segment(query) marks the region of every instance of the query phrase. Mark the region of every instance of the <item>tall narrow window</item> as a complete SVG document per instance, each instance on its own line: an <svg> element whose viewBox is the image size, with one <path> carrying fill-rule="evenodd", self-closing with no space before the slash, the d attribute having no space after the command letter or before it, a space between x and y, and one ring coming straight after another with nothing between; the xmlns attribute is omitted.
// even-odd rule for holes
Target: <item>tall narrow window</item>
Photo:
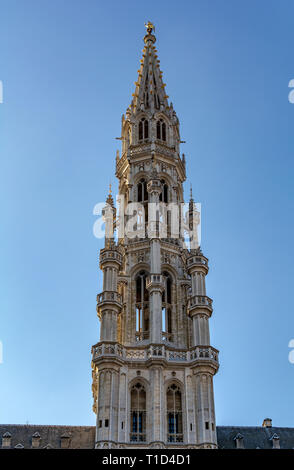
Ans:
<svg viewBox="0 0 294 470"><path fill-rule="evenodd" d="M149 338L149 296L148 291L146 287L146 280L147 274L143 271L138 274L136 281L136 340L139 341Z"/></svg>
<svg viewBox="0 0 294 470"><path fill-rule="evenodd" d="M141 179L137 185L137 202L144 202L148 201L147 182L146 183L145 179Z"/></svg>
<svg viewBox="0 0 294 470"><path fill-rule="evenodd" d="M168 203L168 192L169 188L167 182L166 184L165 180L161 180L162 190L162 191L159 197L159 200L163 202Z"/></svg>
<svg viewBox="0 0 294 470"><path fill-rule="evenodd" d="M143 141L147 139L148 139L149 133L149 125L147 119L143 118L139 121L139 133L138 138L139 136L139 141Z"/></svg>
<svg viewBox="0 0 294 470"><path fill-rule="evenodd" d="M147 109L149 106L149 98L148 87L148 83L149 79L148 72L146 74L145 83L144 100L145 109Z"/></svg>
<svg viewBox="0 0 294 470"><path fill-rule="evenodd" d="M163 272L165 287L162 296L162 339L169 342L173 341L172 334L172 295L172 280L170 274L166 272Z"/></svg>
<svg viewBox="0 0 294 470"><path fill-rule="evenodd" d="M139 382L132 387L131 392L130 430L130 442L146 442L146 392L142 384Z"/></svg>
<svg viewBox="0 0 294 470"><path fill-rule="evenodd" d="M145 225L146 228L148 221L148 200L147 183L145 179L141 179L137 185L137 202L141 202L143 206L145 215L145 219L143 222Z"/></svg>
<svg viewBox="0 0 294 470"><path fill-rule="evenodd" d="M179 388L176 384L173 384L168 387L167 394L167 442L183 442L182 414L182 397L181 392Z"/></svg>
<svg viewBox="0 0 294 470"><path fill-rule="evenodd" d="M164 141L166 141L166 124L163 119L159 119L157 122L156 131L157 129L157 139Z"/></svg>

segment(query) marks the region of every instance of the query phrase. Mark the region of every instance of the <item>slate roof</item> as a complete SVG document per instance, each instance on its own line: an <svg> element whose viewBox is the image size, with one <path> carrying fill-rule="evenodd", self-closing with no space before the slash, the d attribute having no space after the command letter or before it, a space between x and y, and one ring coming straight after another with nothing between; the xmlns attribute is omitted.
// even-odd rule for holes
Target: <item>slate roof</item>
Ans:
<svg viewBox="0 0 294 470"><path fill-rule="evenodd" d="M27 448L32 448L32 436L39 432L40 438L40 443L39 448L45 448L48 444L53 448L61 448L61 438L63 437L69 436L70 442L69 448L94 448L95 440L95 426L74 426L35 425L16 425L11 424L7 425L0 425L0 447L1 449L3 435L8 431L11 435L11 449L20 444Z"/></svg>
<svg viewBox="0 0 294 470"><path fill-rule="evenodd" d="M276 434L279 439L281 449L294 449L294 428L278 427L270 427L230 426L217 426L217 436L219 448L228 449L232 449L236 448L236 441L233 439L240 433L243 437L244 449L254 449L258 448L263 449L273 449L273 444L272 437Z"/></svg>
<svg viewBox="0 0 294 470"><path fill-rule="evenodd" d="M37 432L40 436L40 448L61 448L61 439L67 436L70 441L69 448L76 448L89 449L94 448L95 442L95 426L65 426L41 425L0 425L0 449L2 442L2 437L8 432L11 436L11 449L19 445L28 448L32 448L32 438ZM244 449L273 449L273 436L279 437L280 448L289 449L294 449L294 428L276 427L218 426L217 431L218 445L220 449L236 449L236 437L239 435L243 436Z"/></svg>

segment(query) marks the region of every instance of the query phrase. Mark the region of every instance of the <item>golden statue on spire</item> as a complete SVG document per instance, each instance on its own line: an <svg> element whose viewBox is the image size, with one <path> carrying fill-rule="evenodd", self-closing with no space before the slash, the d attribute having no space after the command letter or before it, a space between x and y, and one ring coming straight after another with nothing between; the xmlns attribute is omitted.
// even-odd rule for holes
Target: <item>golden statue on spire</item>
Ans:
<svg viewBox="0 0 294 470"><path fill-rule="evenodd" d="M152 30L153 31L155 32L155 28L154 24L149 21L146 24L145 22L145 26L148 34L152 34Z"/></svg>

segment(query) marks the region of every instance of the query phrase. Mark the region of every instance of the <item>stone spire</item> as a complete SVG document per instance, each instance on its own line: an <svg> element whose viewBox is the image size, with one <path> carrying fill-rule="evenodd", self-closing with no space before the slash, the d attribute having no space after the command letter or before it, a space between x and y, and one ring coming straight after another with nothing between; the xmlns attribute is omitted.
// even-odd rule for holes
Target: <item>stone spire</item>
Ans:
<svg viewBox="0 0 294 470"><path fill-rule="evenodd" d="M145 25L148 33L144 36L144 41L145 45L143 49L143 54L140 67L138 71L138 78L135 84L136 86L131 105L131 109L135 112L139 110L161 110L169 107L168 100L165 90L165 85L162 79L162 73L160 70L160 63L155 45L156 39L153 33L155 29L153 23L149 22Z"/></svg>
<svg viewBox="0 0 294 470"><path fill-rule="evenodd" d="M186 157L180 155L180 140L179 120L165 92L155 46L154 25L148 22L138 80L132 102L123 116L120 140L122 145L121 154L116 154L116 176L119 182L120 227L125 227L128 231L118 236L116 241L111 229L115 224L113 197L110 189L105 210L105 225L111 233L100 253L100 267L103 271L103 289L97 298L97 312L101 322L99 342L93 346L93 382L94 408L97 415L96 448L124 447L173 448L178 445L185 448L213 448L217 447L213 395L213 376L218 368L218 352L210 345L209 320L212 313L212 300L206 295L205 278L208 271L208 259L198 251L197 235L193 233L198 214L192 193L188 215L185 219L185 229L190 228L190 250L179 235L172 232L174 212L180 213L183 201L183 183L186 178Z"/></svg>
<svg viewBox="0 0 294 470"><path fill-rule="evenodd" d="M102 211L105 223L105 247L110 247L113 243L114 236L114 232L116 227L116 210L113 199L112 195L111 182L109 185L109 191L108 196L106 200L106 205Z"/></svg>

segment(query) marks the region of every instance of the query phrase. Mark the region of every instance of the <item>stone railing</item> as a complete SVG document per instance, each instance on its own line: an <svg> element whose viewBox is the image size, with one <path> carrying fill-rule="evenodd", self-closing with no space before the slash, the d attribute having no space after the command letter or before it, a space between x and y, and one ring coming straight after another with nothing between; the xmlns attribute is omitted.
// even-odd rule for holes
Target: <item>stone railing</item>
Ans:
<svg viewBox="0 0 294 470"><path fill-rule="evenodd" d="M144 348L135 348L128 346L123 346L118 343L109 343L103 342L93 346L92 352L94 361L99 358L111 356L130 361L145 361L149 359L156 359L160 358L172 363L193 362L196 360L203 361L211 361L218 365L218 351L210 346L199 346L186 350L173 349L165 345L150 345Z"/></svg>
<svg viewBox="0 0 294 470"><path fill-rule="evenodd" d="M189 256L187 260L187 266L188 270L191 266L202 266L206 268L206 271L208 271L208 260L207 258L203 256L199 256L195 255L196 256Z"/></svg>
<svg viewBox="0 0 294 470"><path fill-rule="evenodd" d="M97 295L97 303L98 305L105 302L115 302L121 304L122 302L122 295L114 291L103 291L103 292Z"/></svg>
<svg viewBox="0 0 294 470"><path fill-rule="evenodd" d="M146 279L146 287L147 289L151 287L163 287L163 276L160 274L150 274Z"/></svg>
<svg viewBox="0 0 294 470"><path fill-rule="evenodd" d="M212 303L213 303L212 299L207 296L197 295L193 295L195 296L191 296L188 300L188 309L190 309L196 307L206 307L210 310L212 311Z"/></svg>
<svg viewBox="0 0 294 470"><path fill-rule="evenodd" d="M122 256L118 251L114 250L103 249L100 253L100 264L103 264L104 262L111 261L117 261L120 265L122 262Z"/></svg>

